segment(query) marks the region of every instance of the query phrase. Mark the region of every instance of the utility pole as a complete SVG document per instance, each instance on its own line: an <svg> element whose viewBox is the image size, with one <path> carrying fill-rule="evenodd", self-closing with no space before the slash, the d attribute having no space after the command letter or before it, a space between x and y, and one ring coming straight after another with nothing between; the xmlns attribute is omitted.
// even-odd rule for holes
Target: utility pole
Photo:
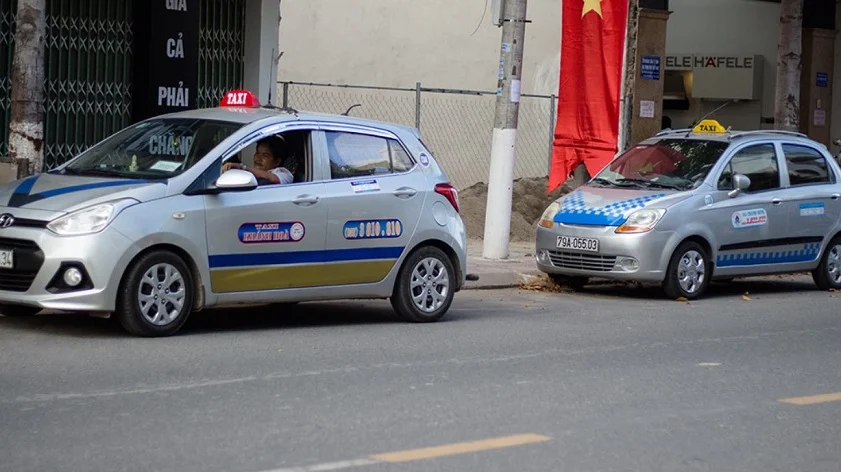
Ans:
<svg viewBox="0 0 841 472"><path fill-rule="evenodd" d="M516 143L521 85L522 65L527 5L527 0L503 0L504 18L503 22L496 105L492 145L484 234L483 257L487 259L508 259L509 248L512 202L512 193L516 154Z"/></svg>
<svg viewBox="0 0 841 472"><path fill-rule="evenodd" d="M779 130L800 131L800 83L801 79L803 0L782 0L780 4L780 22L779 39L777 55L777 66L775 96L774 128Z"/></svg>
<svg viewBox="0 0 841 472"><path fill-rule="evenodd" d="M634 93L636 70L636 63L637 32L639 13L639 0L628 0L628 13L626 26L625 45L620 103L620 117L618 143L618 152L622 153L630 147L631 135L631 126L634 109Z"/></svg>
<svg viewBox="0 0 841 472"><path fill-rule="evenodd" d="M41 172L44 150L45 46L46 24L46 0L18 0L16 19L15 44L11 75L11 101L10 114L9 157L17 164L17 178L23 178Z"/></svg>

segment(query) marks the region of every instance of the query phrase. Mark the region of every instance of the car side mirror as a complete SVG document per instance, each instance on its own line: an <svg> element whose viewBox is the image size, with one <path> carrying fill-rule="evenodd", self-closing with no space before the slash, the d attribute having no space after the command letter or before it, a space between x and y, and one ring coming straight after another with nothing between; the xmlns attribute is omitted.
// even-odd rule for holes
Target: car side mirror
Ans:
<svg viewBox="0 0 841 472"><path fill-rule="evenodd" d="M222 191L248 191L257 188L258 184L256 177L250 172L238 169L231 169L222 173L215 183L216 188Z"/></svg>
<svg viewBox="0 0 841 472"><path fill-rule="evenodd" d="M731 198L738 196L741 192L746 190L750 187L751 183L750 178L742 174L733 174L733 185L734 189L729 192L728 195Z"/></svg>

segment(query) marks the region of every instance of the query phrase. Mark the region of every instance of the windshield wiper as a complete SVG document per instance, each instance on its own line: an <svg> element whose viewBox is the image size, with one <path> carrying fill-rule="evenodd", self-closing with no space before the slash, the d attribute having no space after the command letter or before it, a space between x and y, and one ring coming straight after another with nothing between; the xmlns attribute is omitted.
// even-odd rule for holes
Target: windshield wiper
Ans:
<svg viewBox="0 0 841 472"><path fill-rule="evenodd" d="M635 186L632 184L626 184L609 180L604 178L596 177L590 181L598 184L617 187L626 187Z"/></svg>
<svg viewBox="0 0 841 472"><path fill-rule="evenodd" d="M644 185L648 187L652 187L669 189L678 190L684 190L680 187L675 185L662 183L643 179L638 179L622 178L617 181L630 183L635 184L639 184Z"/></svg>

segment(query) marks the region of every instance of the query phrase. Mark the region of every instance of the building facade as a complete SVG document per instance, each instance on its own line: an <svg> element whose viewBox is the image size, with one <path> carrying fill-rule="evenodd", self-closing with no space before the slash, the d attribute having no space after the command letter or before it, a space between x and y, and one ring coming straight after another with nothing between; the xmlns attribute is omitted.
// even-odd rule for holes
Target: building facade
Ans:
<svg viewBox="0 0 841 472"><path fill-rule="evenodd" d="M419 81L423 86L482 91L495 91L499 56L500 29L491 23L491 0L460 1L358 0L349 3L332 0L284 0L282 4L284 21L278 34L283 55L278 68L279 81L382 86L412 89ZM673 127L685 127L718 108L713 117L735 129L773 128L776 57L779 28L779 1L772 0L668 0L664 55L657 59L660 69L657 79L662 82L662 111L658 107L655 130L660 128L660 114L670 117ZM836 17L835 0L806 0L808 11L804 26L804 65L801 128L837 152L830 140L841 136L841 95L837 89L841 47L835 33ZM454 111L431 116L435 111L422 104L421 134L437 145L438 158L458 173L461 188L486 179L487 163L489 159L491 120L485 117L480 124ZM523 67L523 94L557 95L560 64L561 0L529 0ZM338 88L297 86L289 105L325 109L334 101L336 110L357 99L373 118L403 117L392 109L408 106L409 98L392 98L393 92L376 95L343 92L349 99L344 103ZM532 119L531 115L551 116L523 102L520 110L528 115L520 125L521 139L546 140L537 144L518 143L518 177L547 175L550 118ZM474 99L471 105L458 102L466 98L452 96L453 108L472 109L475 115L492 116L493 100ZM457 141L471 134L482 133L480 151L457 146Z"/></svg>
<svg viewBox="0 0 841 472"><path fill-rule="evenodd" d="M181 109L216 106L224 91L245 86L251 88L265 101L274 88L276 73L271 59L277 48L278 1L272 0L47 0L45 18L47 27L45 61L46 68L44 138L44 171L59 165L91 145L132 123L153 115ZM12 62L13 58L16 0L0 0L0 158L7 156Z"/></svg>

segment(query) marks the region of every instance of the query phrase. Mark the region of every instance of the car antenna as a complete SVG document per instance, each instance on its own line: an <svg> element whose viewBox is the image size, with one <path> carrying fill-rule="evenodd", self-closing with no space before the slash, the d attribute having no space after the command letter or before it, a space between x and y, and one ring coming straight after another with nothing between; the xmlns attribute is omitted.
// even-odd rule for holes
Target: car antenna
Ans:
<svg viewBox="0 0 841 472"><path fill-rule="evenodd" d="M713 110L694 122L692 124L689 128L689 130L684 137L688 137L699 123L717 112L732 103L736 102L738 100L732 99L727 101L722 105ZM729 127L728 130L729 133Z"/></svg>
<svg viewBox="0 0 841 472"><path fill-rule="evenodd" d="M342 112L342 116L348 116L350 111L354 108L356 107L360 107L363 105L359 104L355 104L351 106L343 113Z"/></svg>

